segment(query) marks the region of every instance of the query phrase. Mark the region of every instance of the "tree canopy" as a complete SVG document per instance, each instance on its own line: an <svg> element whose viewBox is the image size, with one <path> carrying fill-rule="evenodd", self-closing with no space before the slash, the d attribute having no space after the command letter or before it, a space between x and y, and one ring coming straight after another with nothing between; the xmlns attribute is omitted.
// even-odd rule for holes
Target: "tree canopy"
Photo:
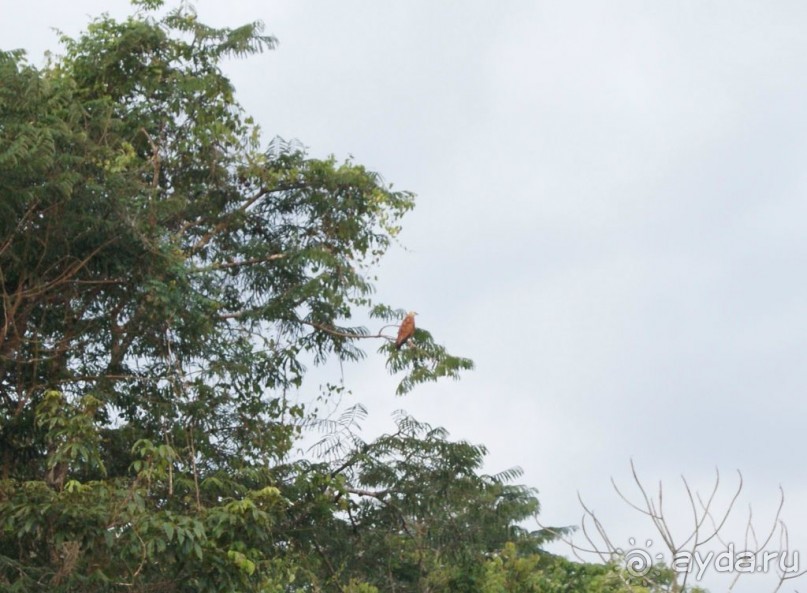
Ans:
<svg viewBox="0 0 807 593"><path fill-rule="evenodd" d="M515 470L492 476L481 473L485 447L449 440L447 433L400 413L394 432L367 443L360 438L361 405L329 424L287 395L302 384L307 362L360 361L363 343L378 348L399 380L399 396L423 382L456 377L473 363L449 353L422 327L402 350L393 348L393 335L350 322L365 317L380 325L397 323L404 311L373 300L373 274L415 198L354 161L310 158L298 143L263 139L257 125L239 106L221 64L225 57L250 55L276 46L257 21L235 29L205 26L188 5L166 12L159 0L140 0L137 14L122 22L101 16L76 39L63 37L64 54L40 69L29 65L22 51L0 52L0 564L0 586L11 591L488 591L624 591L629 581L615 566L581 565L541 552L549 534L520 526L539 510L535 491L510 483L520 474ZM303 428L325 427L325 436L307 458L291 455Z"/></svg>

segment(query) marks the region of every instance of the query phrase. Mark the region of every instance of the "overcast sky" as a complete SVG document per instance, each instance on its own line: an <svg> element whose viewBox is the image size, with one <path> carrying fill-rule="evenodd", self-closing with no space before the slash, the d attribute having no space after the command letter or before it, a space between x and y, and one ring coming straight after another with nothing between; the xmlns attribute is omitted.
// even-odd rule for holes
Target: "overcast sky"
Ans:
<svg viewBox="0 0 807 593"><path fill-rule="evenodd" d="M378 356L343 370L353 396L342 403L364 402L370 410L369 432L391 428L390 411L402 407L418 418L448 428L453 436L488 445L490 472L517 465L525 469L524 482L539 489L544 521L552 525L576 523L581 512L575 494L579 491L627 549L629 535L642 541L655 535L610 489L609 478L627 486L631 457L650 486L663 479L672 498L684 473L695 487L707 491L715 466L723 473L726 497L734 470L743 471L747 486L739 509L743 517L752 502L759 529L771 518L781 483L788 499L783 513L807 569L807 525L804 421L807 408L807 276L807 4L794 1L505 1L501 2L202 0L197 3L201 18L221 26L259 19L280 42L278 50L227 65L240 98L268 135L301 140L315 156L353 156L401 188L418 193L418 208L404 220L403 248L394 248L380 270L379 300L420 313L417 320L455 353L472 357L478 368L459 382L424 386L400 400ZM27 47L35 64L45 49L57 49L52 26L73 34L103 9L122 16L130 11L124 0L35 0L23 4L0 0L0 48ZM669 511L684 532L689 512L683 500ZM726 536L742 548L742 531Z"/></svg>

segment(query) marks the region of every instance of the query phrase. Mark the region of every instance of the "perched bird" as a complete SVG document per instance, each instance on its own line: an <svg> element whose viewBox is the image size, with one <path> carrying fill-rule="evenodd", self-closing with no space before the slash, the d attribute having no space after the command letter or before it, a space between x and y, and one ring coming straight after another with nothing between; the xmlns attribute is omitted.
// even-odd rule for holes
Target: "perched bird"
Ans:
<svg viewBox="0 0 807 593"><path fill-rule="evenodd" d="M396 350L400 350L404 343L412 337L415 331L415 326L414 317L418 314L415 312L408 312L400 326L395 343Z"/></svg>

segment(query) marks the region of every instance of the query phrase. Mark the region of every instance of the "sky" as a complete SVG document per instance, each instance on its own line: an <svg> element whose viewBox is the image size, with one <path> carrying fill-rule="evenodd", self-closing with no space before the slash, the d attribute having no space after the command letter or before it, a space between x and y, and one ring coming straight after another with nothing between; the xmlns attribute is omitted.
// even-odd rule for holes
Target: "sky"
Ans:
<svg viewBox="0 0 807 593"><path fill-rule="evenodd" d="M417 208L404 219L401 239L379 268L378 300L418 313L418 322L454 353L473 358L477 367L460 381L421 386L404 399L394 396L395 381L377 355L340 371L352 393L341 405L362 402L368 407L367 435L391 429L390 413L397 408L489 449L488 472L521 466L522 482L538 489L545 524L577 524L582 513L577 493L596 511L617 545L659 537L612 491L611 478L630 492L631 459L648 487L664 483L665 509L682 534L692 524L680 477L706 495L719 468L724 507L739 469L745 479L734 532L725 536L740 548L750 504L759 532L770 526L782 485L791 546L807 558L807 472L803 470L807 335L807 167L807 4L784 0L681 1L611 0L390 2L262 0L197 1L200 19L219 26L261 20L280 43L275 51L225 64L245 109L256 117L266 135L300 140L314 156L354 157L397 187L417 193ZM124 0L36 0L23 4L0 0L0 49L26 48L36 64L45 50L58 48L52 26L73 35L102 10L121 17L131 11Z"/></svg>

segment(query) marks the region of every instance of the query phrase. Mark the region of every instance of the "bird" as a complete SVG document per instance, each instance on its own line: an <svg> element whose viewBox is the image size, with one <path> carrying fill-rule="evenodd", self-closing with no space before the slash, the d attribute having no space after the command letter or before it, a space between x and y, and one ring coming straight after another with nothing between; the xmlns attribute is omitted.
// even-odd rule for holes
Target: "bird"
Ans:
<svg viewBox="0 0 807 593"><path fill-rule="evenodd" d="M415 324L414 317L418 314L415 312L408 312L400 325L395 344L396 351L398 350L414 335L415 329Z"/></svg>

